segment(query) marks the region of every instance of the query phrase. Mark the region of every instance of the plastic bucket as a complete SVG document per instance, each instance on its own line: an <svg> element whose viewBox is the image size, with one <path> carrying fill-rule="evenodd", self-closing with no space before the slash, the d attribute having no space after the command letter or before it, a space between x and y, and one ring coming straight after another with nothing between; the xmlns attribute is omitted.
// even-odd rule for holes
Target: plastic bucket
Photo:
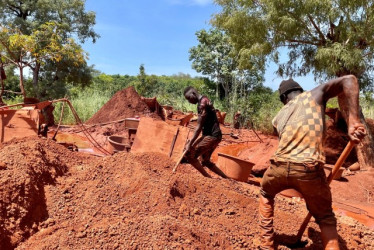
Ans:
<svg viewBox="0 0 374 250"><path fill-rule="evenodd" d="M119 136L109 136L108 139L107 150L112 154L121 151L127 150L131 147L130 146L128 142L128 138L123 137Z"/></svg>
<svg viewBox="0 0 374 250"><path fill-rule="evenodd" d="M217 165L228 177L239 181L246 182L248 181L248 178L252 169L255 164L251 162L229 155L224 154L222 153L218 153L218 158Z"/></svg>

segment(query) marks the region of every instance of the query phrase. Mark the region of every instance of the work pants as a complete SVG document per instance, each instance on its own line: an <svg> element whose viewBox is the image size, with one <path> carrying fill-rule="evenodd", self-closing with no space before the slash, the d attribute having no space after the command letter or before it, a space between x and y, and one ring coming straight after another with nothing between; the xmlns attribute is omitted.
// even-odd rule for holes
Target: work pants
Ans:
<svg viewBox="0 0 374 250"><path fill-rule="evenodd" d="M332 240L336 243L332 244L336 247L331 249L336 249L337 240L336 225L336 220L332 208L332 198L331 193L322 164L318 164L314 167L304 166L306 165L287 162L276 162L272 161L272 163L265 173L262 180L260 195L260 206L259 210L260 216L260 225L262 233L262 245L263 249L273 249L274 245L273 240L274 240L273 221L274 199L275 195L283 190L292 188L300 192L305 200L307 208L320 226L322 234L322 239L328 239L324 244L325 245ZM326 237L323 231L328 232Z"/></svg>
<svg viewBox="0 0 374 250"><path fill-rule="evenodd" d="M190 164L192 165L200 172L206 177L212 177L204 170L203 166L207 167L214 172L224 178L227 178L225 174L212 162L211 162L210 158L213 152L221 141L221 138L217 138L212 136L202 136L194 143L189 151L186 156ZM201 156L202 160L201 164L198 159L199 156Z"/></svg>

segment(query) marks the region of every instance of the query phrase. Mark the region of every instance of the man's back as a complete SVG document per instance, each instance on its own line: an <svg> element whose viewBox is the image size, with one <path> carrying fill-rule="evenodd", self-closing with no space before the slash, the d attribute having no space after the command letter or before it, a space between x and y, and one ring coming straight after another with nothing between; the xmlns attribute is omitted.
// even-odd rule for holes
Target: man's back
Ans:
<svg viewBox="0 0 374 250"><path fill-rule="evenodd" d="M323 151L324 121L323 117L322 106L316 103L310 91L299 94L295 99L294 99L287 103L279 112L273 120L273 125L277 130L280 140L278 148L273 158L276 161L288 161L298 163L308 163L312 164L325 162L325 157Z"/></svg>

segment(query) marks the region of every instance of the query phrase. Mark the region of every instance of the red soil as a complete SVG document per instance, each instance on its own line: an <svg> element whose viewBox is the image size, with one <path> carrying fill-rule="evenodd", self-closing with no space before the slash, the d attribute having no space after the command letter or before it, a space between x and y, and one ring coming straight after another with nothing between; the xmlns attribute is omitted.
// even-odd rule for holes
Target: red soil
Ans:
<svg viewBox="0 0 374 250"><path fill-rule="evenodd" d="M85 123L89 124L93 124L102 123L119 120L126 118L129 118L137 116L141 117L146 116L161 119L158 115L151 112L147 105L141 98L134 88L135 87L131 86L115 93L111 99L94 115Z"/></svg>
<svg viewBox="0 0 374 250"><path fill-rule="evenodd" d="M68 170L69 166L85 161L89 157L85 156L77 157L64 147L46 139L41 139L37 137L33 137L26 139L16 139L1 145L0 154L0 161L4 167L0 169L0 249L8 249L27 238L32 234L37 231L37 226L48 218L48 210L46 205L44 185L54 185L57 177L65 174Z"/></svg>
<svg viewBox="0 0 374 250"><path fill-rule="evenodd" d="M222 179L216 176L212 179L205 178L188 164L181 165L176 174L171 174L174 163L166 156L152 153L136 154L122 152L109 157L98 158L72 152L50 140L35 137L15 140L0 145L0 249L132 249L167 248L210 249L257 248L259 244L258 211L258 187L245 183ZM260 143L253 131L245 130L233 130L223 127L224 139L220 145L220 150L228 150L240 157L256 163L255 169L265 170L269 159L276 147L277 141L275 137L258 134L264 142ZM89 121L90 124L112 121L135 116L155 116L132 87L117 92ZM373 180L374 174L368 171L353 173L346 172L343 179L332 183L333 202L350 202L373 208L374 192ZM281 243L278 249L289 249L283 245L292 240L306 214L305 202L278 197L276 202L275 221L275 228L278 234L276 240ZM342 249L374 249L374 231L347 216L338 215L339 242ZM326 154L328 163L334 164L347 142L345 133L337 130L329 124L327 132ZM121 123L101 127L96 126L89 129L103 143L106 135L126 133ZM308 241L307 249L322 249L318 226L312 221L304 236ZM347 166L357 160L354 153L349 158ZM239 140L230 136L230 132L239 133Z"/></svg>
<svg viewBox="0 0 374 250"><path fill-rule="evenodd" d="M49 140L30 138L4 145L0 150L1 161L5 162L6 170L0 170L0 209L1 249L10 249L17 246L21 249L78 249L155 248L224 249L241 248L254 249L259 245L258 211L258 187L243 183L219 178L209 179L203 177L188 164L181 165L176 174L172 174L173 163L166 156L157 154L143 154L119 153L113 156L102 158L92 158L71 152ZM285 242L291 240L306 214L305 203L278 197L276 205L275 226L277 233L277 242ZM351 249L369 249L374 247L374 231L356 222L353 223L345 217L338 216L341 247ZM320 249L321 245L318 226L312 221L305 235L309 241L307 249ZM280 249L289 249L281 244Z"/></svg>

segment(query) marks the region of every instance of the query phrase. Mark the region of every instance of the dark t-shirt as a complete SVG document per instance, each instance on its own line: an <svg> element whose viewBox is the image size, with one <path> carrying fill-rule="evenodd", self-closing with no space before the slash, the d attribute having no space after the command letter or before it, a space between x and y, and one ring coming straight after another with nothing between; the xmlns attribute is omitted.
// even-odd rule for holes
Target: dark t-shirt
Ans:
<svg viewBox="0 0 374 250"><path fill-rule="evenodd" d="M209 99L205 96L204 96L199 100L198 104L197 109L199 115L203 114L204 109L205 110L206 116L203 124L202 125L202 132L203 136L212 136L217 138L221 138L222 134L220 129L219 124L217 117L216 112L212 104Z"/></svg>

